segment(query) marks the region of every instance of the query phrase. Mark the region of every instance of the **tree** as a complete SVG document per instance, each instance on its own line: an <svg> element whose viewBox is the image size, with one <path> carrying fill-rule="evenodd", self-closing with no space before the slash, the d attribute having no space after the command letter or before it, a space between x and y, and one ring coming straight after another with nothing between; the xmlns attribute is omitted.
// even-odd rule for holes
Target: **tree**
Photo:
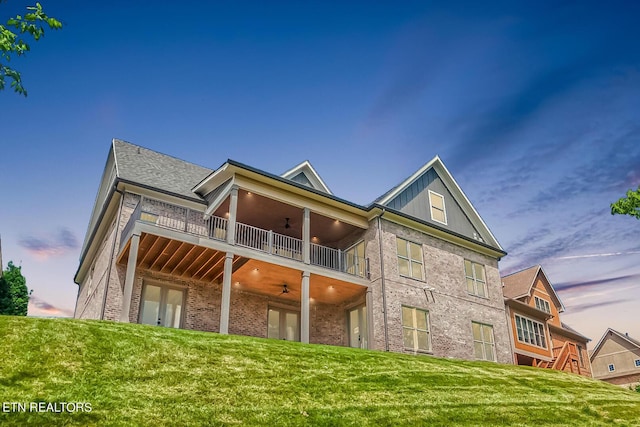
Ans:
<svg viewBox="0 0 640 427"><path fill-rule="evenodd" d="M640 185L636 191L628 190L625 197L621 198L616 202L611 205L611 215L618 214L629 215L634 217L640 220Z"/></svg>
<svg viewBox="0 0 640 427"><path fill-rule="evenodd" d="M26 280L21 271L21 267L17 267L10 261L6 269L0 279L0 314L11 315L26 316L29 298L29 292L26 285Z"/></svg>
<svg viewBox="0 0 640 427"><path fill-rule="evenodd" d="M30 45L21 37L26 35L32 37L36 42L44 35L45 29L45 25L54 30L62 28L62 23L56 19L45 14L40 3L36 3L35 6L27 7L27 12L24 16L18 15L7 20L6 24L0 26L0 90L5 89L5 77L12 79L11 86L15 92L27 96L27 92L22 83L20 73L7 65L13 56L21 56L30 50ZM0 0L1 3L5 0Z"/></svg>

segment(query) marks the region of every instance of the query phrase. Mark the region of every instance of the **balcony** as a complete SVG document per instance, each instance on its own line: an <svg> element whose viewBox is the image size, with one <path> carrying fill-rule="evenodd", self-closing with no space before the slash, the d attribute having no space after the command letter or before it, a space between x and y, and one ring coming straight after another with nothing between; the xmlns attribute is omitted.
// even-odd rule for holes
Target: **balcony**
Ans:
<svg viewBox="0 0 640 427"><path fill-rule="evenodd" d="M126 243L126 239L136 222L141 222L207 239L226 242L228 235L228 219L218 216L211 216L208 220L204 220L202 212L145 197L137 206L123 230L121 237L121 250ZM240 222L235 223L235 245L255 250L275 256L303 262L304 240ZM353 251L346 251L310 242L310 264L324 268L364 278L369 278L368 259L357 256Z"/></svg>

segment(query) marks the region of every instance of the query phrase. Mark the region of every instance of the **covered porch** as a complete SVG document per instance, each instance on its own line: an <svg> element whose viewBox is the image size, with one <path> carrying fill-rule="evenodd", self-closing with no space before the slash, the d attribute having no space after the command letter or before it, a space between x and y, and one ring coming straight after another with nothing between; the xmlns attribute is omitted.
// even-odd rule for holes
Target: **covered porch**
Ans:
<svg viewBox="0 0 640 427"><path fill-rule="evenodd" d="M179 239L171 231L139 222L123 246L118 257L118 264L126 277L130 276L131 290L127 289L127 280L122 290L123 295L121 320L156 325L306 342L367 348L370 334L367 309L369 296L367 282L359 276L312 265L305 265L296 260L285 257L274 258L267 253L256 253L246 248L229 247L225 242L204 242L181 235Z"/></svg>

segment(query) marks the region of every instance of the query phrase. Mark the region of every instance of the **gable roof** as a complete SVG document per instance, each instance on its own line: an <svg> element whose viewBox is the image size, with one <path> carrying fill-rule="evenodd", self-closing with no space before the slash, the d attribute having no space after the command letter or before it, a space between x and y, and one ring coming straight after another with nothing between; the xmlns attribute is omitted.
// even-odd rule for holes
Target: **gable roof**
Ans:
<svg viewBox="0 0 640 427"><path fill-rule="evenodd" d="M513 299L518 299L526 296L530 296L532 289L535 284L537 278L541 273L549 287L552 294L549 296L554 297L560 307L559 311L561 312L565 310L564 306L562 302L541 266L542 265L537 265L502 277L503 289L503 293L506 298Z"/></svg>
<svg viewBox="0 0 640 427"><path fill-rule="evenodd" d="M607 336L611 333L616 335L633 345L639 349L640 349L640 341L636 340L637 339L632 338L626 334L623 334L611 328L608 328L598 342L594 348L590 353L590 358L593 362L593 359L604 343Z"/></svg>
<svg viewBox="0 0 640 427"><path fill-rule="evenodd" d="M294 180L301 175L302 175L308 180L311 187L329 194L333 194L316 171L308 160L306 160L289 170L283 173L280 177L287 179Z"/></svg>
<svg viewBox="0 0 640 427"><path fill-rule="evenodd" d="M386 207L393 199L404 191L412 184L430 170L433 169L438 175L466 216L487 244L504 252L501 246L497 240L471 203L442 161L437 154L435 157L399 184L391 189L375 200L372 204L378 204Z"/></svg>
<svg viewBox="0 0 640 427"><path fill-rule="evenodd" d="M195 185L211 173L211 169L207 168L124 141L117 139L113 139L113 149L115 160L117 177L126 181L144 186L162 190L169 193L192 199L198 199L202 200L200 196L194 193L192 189Z"/></svg>

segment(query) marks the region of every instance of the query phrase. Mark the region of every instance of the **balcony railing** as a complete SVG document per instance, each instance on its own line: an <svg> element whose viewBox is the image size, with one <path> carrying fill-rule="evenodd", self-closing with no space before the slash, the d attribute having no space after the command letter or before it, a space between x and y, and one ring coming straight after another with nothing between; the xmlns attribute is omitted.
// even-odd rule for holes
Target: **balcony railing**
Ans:
<svg viewBox="0 0 640 427"><path fill-rule="evenodd" d="M214 216L204 221L202 212L145 197L137 206L132 214L121 235L121 249L124 245L124 239L130 232L136 221L152 224L160 227L183 232L205 238L221 241L227 241L228 219ZM236 223L235 230L235 245L250 248L270 254L303 262L303 240L277 233L242 223ZM368 259L364 259L350 252L310 243L310 264L342 272L361 277L368 277L369 273Z"/></svg>

